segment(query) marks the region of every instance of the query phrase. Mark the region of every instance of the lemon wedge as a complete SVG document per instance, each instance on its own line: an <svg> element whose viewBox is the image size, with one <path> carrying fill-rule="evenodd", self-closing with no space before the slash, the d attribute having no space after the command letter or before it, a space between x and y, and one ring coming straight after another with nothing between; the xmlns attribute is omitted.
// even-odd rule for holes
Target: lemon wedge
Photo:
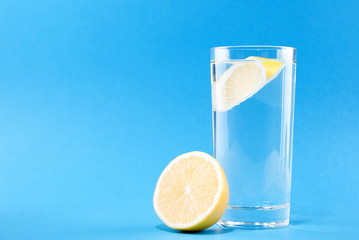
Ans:
<svg viewBox="0 0 359 240"><path fill-rule="evenodd" d="M238 105L250 97L262 88L266 83L266 73L264 68L262 64L258 61L259 62L245 62L235 63L224 72L218 81L214 82L212 86L213 102L214 100L213 106L215 111L224 112L229 110Z"/></svg>
<svg viewBox="0 0 359 240"><path fill-rule="evenodd" d="M255 61L241 62L236 62L224 72L218 80L212 83L212 90L213 110L219 112L226 112L251 97L277 76L284 66L284 64L273 59L269 59L257 57L249 57L244 60L253 60Z"/></svg>
<svg viewBox="0 0 359 240"><path fill-rule="evenodd" d="M163 171L158 180L153 199L153 203L155 211L159 218L168 226L174 229L185 231L200 231L209 227L216 223L222 216L227 206L229 197L229 192L227 180L224 171L218 162L211 156L205 153L196 151L187 153L176 157Z"/></svg>

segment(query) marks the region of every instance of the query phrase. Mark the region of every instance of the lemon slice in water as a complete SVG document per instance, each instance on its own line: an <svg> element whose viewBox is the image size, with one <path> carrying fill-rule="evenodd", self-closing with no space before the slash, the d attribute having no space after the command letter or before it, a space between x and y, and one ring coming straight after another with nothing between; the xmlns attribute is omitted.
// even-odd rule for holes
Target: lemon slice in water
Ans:
<svg viewBox="0 0 359 240"><path fill-rule="evenodd" d="M244 60L254 60L252 61L235 63L225 71L219 79L212 84L212 91L213 107L214 111L223 112L227 111L238 105L255 94L278 75L284 66L284 64L275 60L257 57L249 57Z"/></svg>

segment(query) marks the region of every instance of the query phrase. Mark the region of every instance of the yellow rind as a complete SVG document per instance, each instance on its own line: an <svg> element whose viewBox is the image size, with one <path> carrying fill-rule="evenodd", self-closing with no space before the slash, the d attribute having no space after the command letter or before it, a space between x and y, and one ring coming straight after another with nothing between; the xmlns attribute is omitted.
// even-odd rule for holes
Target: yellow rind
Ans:
<svg viewBox="0 0 359 240"><path fill-rule="evenodd" d="M276 77L285 64L281 62L279 62L275 59L271 59L267 58L257 57L252 56L245 59L248 60L260 60L265 70L267 79L269 81Z"/></svg>

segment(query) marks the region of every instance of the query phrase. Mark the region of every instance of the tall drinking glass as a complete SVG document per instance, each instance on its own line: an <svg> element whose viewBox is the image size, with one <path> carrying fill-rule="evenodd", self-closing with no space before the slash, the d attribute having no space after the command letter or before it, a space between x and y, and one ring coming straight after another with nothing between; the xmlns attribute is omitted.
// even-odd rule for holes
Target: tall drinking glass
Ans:
<svg viewBox="0 0 359 240"><path fill-rule="evenodd" d="M295 49L290 47L264 46L231 46L229 47L216 47L211 49L211 70L213 121L213 133L214 155L221 164L226 174L229 183L230 193L228 208L218 224L227 227L256 228L264 228L283 227L289 225L293 134L295 85Z"/></svg>

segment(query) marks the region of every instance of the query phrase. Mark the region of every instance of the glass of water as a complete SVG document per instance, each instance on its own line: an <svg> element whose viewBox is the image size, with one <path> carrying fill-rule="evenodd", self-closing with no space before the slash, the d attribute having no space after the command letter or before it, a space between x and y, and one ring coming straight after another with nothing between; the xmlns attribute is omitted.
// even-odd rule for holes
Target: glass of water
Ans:
<svg viewBox="0 0 359 240"><path fill-rule="evenodd" d="M293 134L295 85L296 49L289 47L267 46L231 46L229 47L216 47L211 49L211 70L213 121L213 138L215 158L220 162L226 174L230 190L230 197L228 207L218 224L227 227L254 228L268 228L283 227L289 225Z"/></svg>

